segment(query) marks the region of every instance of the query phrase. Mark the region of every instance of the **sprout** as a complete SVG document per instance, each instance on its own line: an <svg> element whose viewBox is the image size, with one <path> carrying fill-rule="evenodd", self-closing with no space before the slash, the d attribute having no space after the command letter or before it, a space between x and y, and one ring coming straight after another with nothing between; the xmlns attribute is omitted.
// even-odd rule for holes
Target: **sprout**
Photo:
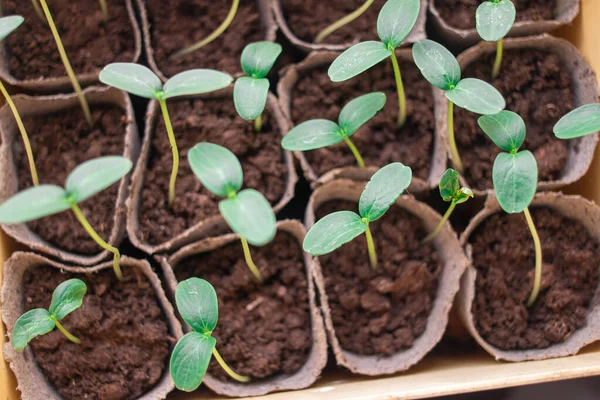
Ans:
<svg viewBox="0 0 600 400"><path fill-rule="evenodd" d="M499 72L502 61L503 49L503 39L509 32L515 20L516 12L514 5L511 0L486 0L477 8L476 15L476 24L477 32L484 41L493 42L497 42L497 47L496 56L492 71L492 79L496 78Z"/></svg>
<svg viewBox="0 0 600 400"><path fill-rule="evenodd" d="M507 106L503 97L493 86L479 79L469 78L461 79L461 71L457 60L445 47L433 41L425 39L418 42L413 46L412 52L414 60L424 77L434 86L443 90L448 101L448 136L454 167L462 174L464 170L458 151L454 135L453 109L455 104L472 112L485 115L496 114Z"/></svg>
<svg viewBox="0 0 600 400"><path fill-rule="evenodd" d="M348 24L353 21L359 17L365 12L367 11L374 1L375 0L366 0L358 9L329 25L318 33L315 39L315 43L319 44L323 42L325 38L337 30Z"/></svg>
<svg viewBox="0 0 600 400"><path fill-rule="evenodd" d="M499 204L508 213L518 213L523 212L534 241L535 251L535 274L533 288L527 303L527 307L533 305L539 293L541 281L542 267L542 251L539 237L528 208L536 192L538 173L537 163L532 153L526 150L518 151L524 141L526 130L525 123L519 115L510 111L502 111L495 115L480 116L478 123L483 130L498 147L505 151L498 154L494 162L492 174L493 184Z"/></svg>
<svg viewBox="0 0 600 400"><path fill-rule="evenodd" d="M170 373L176 387L180 390L191 392L199 387L207 371L212 354L223 369L234 379L241 382L250 382L250 377L238 375L224 361L216 349L216 340L212 335L218 320L218 302L216 293L212 285L203 279L191 278L178 283L176 290L176 306L183 320L192 328L192 332L187 333L178 341L173 350L170 361Z"/></svg>
<svg viewBox="0 0 600 400"><path fill-rule="evenodd" d="M261 274L252 259L248 243L257 246L263 246L272 240L276 233L276 220L275 215L269 203L263 195L254 189L247 189L240 191L243 183L243 173L241 165L236 156L226 148L212 143L202 142L194 146L188 153L188 161L192 170L196 176L206 188L215 195L228 198L219 202L219 210L231 229L239 235L243 248L246 263L253 274L260 283L264 282Z"/></svg>
<svg viewBox="0 0 600 400"><path fill-rule="evenodd" d="M104 22L107 22L109 17L108 8L106 1L107 0L99 0L99 2L102 12Z"/></svg>
<svg viewBox="0 0 600 400"><path fill-rule="evenodd" d="M237 79L234 88L234 103L237 113L245 120L255 120L255 131L258 132L262 130L262 120L261 116L264 110L266 103L270 85L269 81L266 77L282 50L281 44L265 41L250 44L245 47L241 56L241 66L246 75Z"/></svg>
<svg viewBox="0 0 600 400"><path fill-rule="evenodd" d="M597 132L600 128L600 104L593 103L578 107L561 118L556 124L553 129L555 136L560 139L571 139L580 137Z"/></svg>
<svg viewBox="0 0 600 400"><path fill-rule="evenodd" d="M328 75L333 82L341 82L356 76L387 58L391 58L397 87L399 105L398 124L399 128L403 126L406 120L406 103L401 73L394 50L406 39L417 20L420 8L420 0L388 0L382 8L379 14L377 24L377 30L380 41L369 41L358 43L347 50L334 60L328 71Z"/></svg>
<svg viewBox="0 0 600 400"><path fill-rule="evenodd" d="M147 67L133 63L114 63L106 66L101 72L99 78L101 82L141 97L157 100L160 105L164 122L172 151L173 163L169 187L168 204L172 207L175 196L175 188L179 164L179 154L166 103L167 99L180 96L207 93L227 87L233 80L231 76L225 73L208 69L194 69L177 74L168 80L163 86L161 80Z"/></svg>
<svg viewBox="0 0 600 400"><path fill-rule="evenodd" d="M99 246L113 254L113 268L118 279L122 281L122 275L119 264L120 256L119 250L105 242L92 227L87 220L77 204L87 199L118 181L130 171L132 164L130 160L121 156L107 156L86 161L75 168L67 177L65 188L54 185L42 185L29 188L15 195L0 205L0 223L9 224L24 223L71 209L80 223L91 237Z"/></svg>
<svg viewBox="0 0 600 400"><path fill-rule="evenodd" d="M30 310L18 318L13 329L11 343L14 349L21 352L33 338L43 335L51 331L56 327L73 343L80 344L81 340L67 331L59 321L78 308L82 305L83 298L87 292L87 288L84 282L79 279L70 279L57 286L53 293L51 303L49 309L39 308Z"/></svg>
<svg viewBox="0 0 600 400"><path fill-rule="evenodd" d="M315 256L328 254L365 232L371 268L377 270L377 256L373 239L369 226L371 222L381 218L409 185L412 178L412 172L410 168L396 161L383 167L373 175L365 187L360 197L358 207L360 215L350 211L341 211L330 214L319 220L308 232L303 243L303 250Z"/></svg>
<svg viewBox="0 0 600 400"><path fill-rule="evenodd" d="M385 94L378 92L374 92L354 99L344 106L341 111L338 120L338 124L332 121L322 119L318 119L306 121L293 128L282 140L282 147L287 150L292 151L304 151L317 149L337 144L345 141L355 157L360 168L364 168L365 164L358 150L350 138L358 129L372 118L379 111L384 107L386 100Z"/></svg>

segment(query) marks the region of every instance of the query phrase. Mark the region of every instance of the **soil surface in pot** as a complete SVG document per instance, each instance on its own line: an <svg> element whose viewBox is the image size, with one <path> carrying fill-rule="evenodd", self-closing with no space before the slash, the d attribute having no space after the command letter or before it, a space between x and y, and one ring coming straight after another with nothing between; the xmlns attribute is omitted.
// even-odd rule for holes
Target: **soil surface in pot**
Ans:
<svg viewBox="0 0 600 400"><path fill-rule="evenodd" d="M218 27L226 18L231 6L231 1L197 0L170 0L166 2L162 0L145 0L150 27L151 45L154 52L153 56L158 67L166 77L170 77L177 73L193 68L206 68L215 69L233 74L241 72L240 57L245 44L266 39L262 25L257 0L241 0L235 18L225 32L212 42L200 49L184 56L171 57L176 53L204 39Z"/></svg>
<svg viewBox="0 0 600 400"><path fill-rule="evenodd" d="M149 159L141 195L139 220L140 224L140 240L152 244L160 244L172 238L206 218L219 215L218 204L219 198L204 188L191 170L187 158L187 151L199 142L208 142L224 146L233 152L241 162L244 174L244 188L253 188L264 194L271 204L276 204L282 197L286 187L287 172L280 145L281 135L276 121L267 108L263 114L263 129L259 134L255 133L252 122L241 119L237 114L230 97L203 100L199 99L169 102L168 107L180 154L180 163L176 185L176 195L173 207L168 207L167 196L172 164L172 154L162 116L157 114L155 132L153 133Z"/></svg>
<svg viewBox="0 0 600 400"><path fill-rule="evenodd" d="M259 379L281 374L293 374L306 363L312 345L310 312L306 271L302 251L297 239L288 233L279 231L272 242L263 247L251 247L252 256L266 283L262 285L258 284L249 270L244 259L241 243L237 240L215 250L186 258L174 268L178 281L200 276L213 284L218 295L219 309L219 322L213 334L217 341L217 349L229 366L237 373ZM221 380L230 379L213 358L209 367L209 373Z"/></svg>
<svg viewBox="0 0 600 400"><path fill-rule="evenodd" d="M75 73L80 74L96 71L113 62L130 62L134 59L135 47L134 31L127 8L125 0L107 0L109 19L107 23L103 22L102 12L97 0L85 0L69 1L47 0L48 6L51 12ZM19 14L25 18L24 23L12 34L7 37L6 41L10 56L10 72L16 79L20 80L67 76L54 40L46 22L37 15L30 0L3 0L3 15Z"/></svg>
<svg viewBox="0 0 600 400"><path fill-rule="evenodd" d="M389 356L412 346L414 342L426 329L427 321L437 292L438 280L443 264L432 243L421 243L426 234L418 217L397 206L392 206L384 217L370 224L378 257L378 264L376 272L370 267L365 236L361 235L350 243L327 255L318 257L321 263L335 333L343 349L357 354ZM357 206L356 202L335 200L324 203L316 212L317 220L335 211L348 210L356 212Z"/></svg>
<svg viewBox="0 0 600 400"><path fill-rule="evenodd" d="M89 399L94 400L110 399L120 400L137 398L148 391L159 381L166 369L171 344L174 340L169 333L167 322L153 288L146 277L138 269L123 268L124 282L117 281L111 268L89 275L66 273L49 266L39 266L25 273L23 286L26 311L35 308L48 308L54 288L67 279L78 278L86 282L88 290L81 307L70 314L61 321L67 330L82 340L80 345L73 344L57 329L34 339L30 344L38 364L48 379L65 400Z"/></svg>
<svg viewBox="0 0 600 400"><path fill-rule="evenodd" d="M125 133L128 121L124 111L116 105L91 105L92 117L94 125L91 130L78 106L55 113L30 116L23 119L30 140L40 184L53 184L64 187L68 174L78 165L93 158L111 155L123 155ZM90 237L80 224L71 210L67 211L27 223L30 229L48 242L59 248L73 253L90 255L99 253L103 250ZM78 205L92 226L104 240L108 240L113 229L115 213L124 210L115 210L119 183L116 183ZM29 164L20 134L16 132L13 147L17 169L20 191L32 186Z"/></svg>
<svg viewBox="0 0 600 400"><path fill-rule="evenodd" d="M505 98L507 110L513 111L520 115L525 122L527 130L525 142L521 149L530 150L538 161L538 181L549 181L559 179L569 156L568 141L556 139L553 133L553 127L560 118L574 108L574 97L572 76L562 63L557 55L539 50L529 48L505 51L501 71L497 78L491 82ZM485 134L477 124L478 115L455 106L454 120L457 144L465 169L465 176L471 187L483 190L492 188L492 169L494 160L500 150ZM465 67L464 77L473 77L489 82L495 53L491 53Z"/></svg>
<svg viewBox="0 0 600 400"><path fill-rule="evenodd" d="M505 350L520 350L547 347L564 341L576 330L585 326L587 310L598 286L598 266L600 262L600 245L579 222L567 218L548 208L533 208L531 212L541 241L543 256L543 269L540 295L532 307L527 308L525 304L532 292L535 258L533 241L523 214L511 214L499 213L490 217L474 232L469 241L472 245L474 266L477 270L476 293L473 305L474 318L478 331L488 343Z"/></svg>
<svg viewBox="0 0 600 400"><path fill-rule="evenodd" d="M396 125L398 114L398 102L393 70L389 59L358 76L347 81L339 83L331 82L327 74L329 63L317 68L302 72L291 94L291 117L295 125L311 119L323 118L337 122L342 107L352 99L371 92L380 91L386 93L387 101L385 107L378 114L351 137L364 159L366 165L382 167L392 162L399 161L412 168L413 175L422 179L427 179L431 167L434 139L435 123L431 85L424 80L414 64L404 61L399 61L407 100L407 121L399 131ZM337 145L303 153L318 177L335 168L356 166L356 160L345 142Z"/></svg>

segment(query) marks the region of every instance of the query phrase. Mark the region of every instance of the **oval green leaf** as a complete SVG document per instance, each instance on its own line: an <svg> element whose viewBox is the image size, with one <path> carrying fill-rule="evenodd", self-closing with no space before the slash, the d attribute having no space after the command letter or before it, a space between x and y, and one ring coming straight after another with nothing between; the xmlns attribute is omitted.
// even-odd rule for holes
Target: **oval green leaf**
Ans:
<svg viewBox="0 0 600 400"><path fill-rule="evenodd" d="M412 169L398 162L387 165L378 170L370 179L362 193L359 200L359 213L363 218L367 218L369 222L375 221L385 214L385 213L409 185L412 178Z"/></svg>
<svg viewBox="0 0 600 400"><path fill-rule="evenodd" d="M170 362L170 373L176 387L180 390L188 392L196 390L200 385L205 375L214 349L216 344L216 339L211 336L206 336L196 332L190 332L183 336L176 344L171 355Z"/></svg>
<svg viewBox="0 0 600 400"><path fill-rule="evenodd" d="M350 137L354 133L364 124L374 117L376 113L382 109L386 102L386 95L381 92L376 92L372 93L366 94L352 100L344 106L339 115L339 125L343 133Z"/></svg>
<svg viewBox="0 0 600 400"><path fill-rule="evenodd" d="M244 49L241 56L241 65L244 72L249 76L256 79L265 78L281 53L282 51L282 46L277 43L265 41L248 44Z"/></svg>
<svg viewBox="0 0 600 400"><path fill-rule="evenodd" d="M581 106L570 112L561 118L554 127L553 130L556 137L560 139L570 139L579 137L594 133L600 130L600 104L594 103Z"/></svg>
<svg viewBox="0 0 600 400"><path fill-rule="evenodd" d="M68 193L61 187L53 185L42 185L29 188L17 194L6 201L0 207L0 223L9 224L28 222L43 217L61 212L71 207L68 197Z"/></svg>
<svg viewBox="0 0 600 400"><path fill-rule="evenodd" d="M22 24L24 20L23 16L15 15L11 15L13 16L8 16L0 18L0 40L3 40L5 38Z"/></svg>
<svg viewBox="0 0 600 400"><path fill-rule="evenodd" d="M412 50L413 59L415 63L420 70L425 79L433 85L443 90L447 90L457 85L461 78L461 71L458 62L451 52L438 43L428 39L424 39L414 44Z"/></svg>
<svg viewBox="0 0 600 400"><path fill-rule="evenodd" d="M304 122L298 125L288 132L282 140L282 147L287 150L292 151L306 151L321 148L340 143L344 140L340 131L340 127L335 123L331 121L323 119L317 119Z"/></svg>
<svg viewBox="0 0 600 400"><path fill-rule="evenodd" d="M476 28L481 38L486 41L495 42L505 37L510 30L515 20L516 14L516 10L514 4L509 0L501 0L499 1L485 1L477 8L476 15Z"/></svg>
<svg viewBox="0 0 600 400"><path fill-rule="evenodd" d="M51 303L49 309L50 314L60 321L67 315L82 305L83 299L87 291L86 283L79 279L70 279L57 286L53 293Z"/></svg>
<svg viewBox="0 0 600 400"><path fill-rule="evenodd" d="M446 97L460 107L475 113L487 115L492 114L497 114L506 107L505 101L501 94L490 84L481 80L473 78L465 78L458 83L454 89L445 92Z"/></svg>
<svg viewBox="0 0 600 400"><path fill-rule="evenodd" d="M132 169L132 163L128 158L120 156L107 156L93 159L85 162L76 167L69 175L66 182L65 187L72 200L78 203L83 201L113 184L125 176Z"/></svg>
<svg viewBox="0 0 600 400"><path fill-rule="evenodd" d="M388 0L383 6L378 16L377 25L377 29L378 35L382 42L389 48L395 48L401 44L408 36L415 24L419 15L421 0Z"/></svg>
<svg viewBox="0 0 600 400"><path fill-rule="evenodd" d="M520 213L530 204L536 192L538 171L535 158L531 152L527 151L522 151L515 154L505 153L500 153L496 158L493 167L492 175L494 188L500 206L508 213Z"/></svg>
<svg viewBox="0 0 600 400"><path fill-rule="evenodd" d="M194 69L177 74L168 80L163 87L164 99L180 96L199 94L206 93L221 89L230 85L233 79L229 74L210 69Z"/></svg>
<svg viewBox="0 0 600 400"><path fill-rule="evenodd" d="M219 210L233 231L237 233L251 244L257 246L263 246L272 240L276 233L276 220L275 215L269 203L263 195L257 191L252 189L247 189L238 193L237 198L223 200L219 204Z"/></svg>
<svg viewBox="0 0 600 400"><path fill-rule="evenodd" d="M358 214L350 211L339 211L328 215L316 222L307 233L303 242L303 249L310 254L316 256L327 254L347 243L366 231L367 225Z"/></svg>
<svg viewBox="0 0 600 400"><path fill-rule="evenodd" d="M262 114L266 105L269 87L270 85L268 79L256 79L249 77L240 77L235 83L233 97L236 110L239 115L245 120L254 120Z"/></svg>
<svg viewBox="0 0 600 400"><path fill-rule="evenodd" d="M19 351L23 350L32 339L38 336L43 335L53 330L56 325L50 314L47 310L39 308L40 309L34 309L27 312L18 318L13 329L11 340L12 345L15 350Z"/></svg>
<svg viewBox="0 0 600 400"><path fill-rule="evenodd" d="M442 198L445 202L449 202L456 198L459 191L460 191L460 187L459 174L455 170L451 169L447 169L443 175L439 184L439 191Z"/></svg>
<svg viewBox="0 0 600 400"><path fill-rule="evenodd" d="M494 143L503 150L509 152L516 152L524 142L526 133L526 127L522 118L517 114L511 111L503 110L496 114L482 116L478 119L478 123L481 128Z"/></svg>
<svg viewBox="0 0 600 400"><path fill-rule="evenodd" d="M218 321L218 302L216 293L213 286L205 280L194 277L183 281L177 285L175 294L177 309L184 320L194 331L208 335L215 329Z"/></svg>
<svg viewBox="0 0 600 400"><path fill-rule="evenodd" d="M233 191L237 192L242 187L243 181L243 172L242 167L238 159L231 151L224 147L214 144L206 142L202 142L195 145L188 153L188 161L193 172L196 176L207 189L216 195L221 196L226 196Z"/></svg>
<svg viewBox="0 0 600 400"><path fill-rule="evenodd" d="M333 82L342 82L360 74L390 56L393 53L383 43L376 41L365 41L357 44L348 49L334 60L328 70L328 75Z"/></svg>
<svg viewBox="0 0 600 400"><path fill-rule="evenodd" d="M149 68L135 63L114 63L108 65L100 72L99 79L104 84L123 90L127 92L141 97L153 99L158 98L162 91L162 82Z"/></svg>

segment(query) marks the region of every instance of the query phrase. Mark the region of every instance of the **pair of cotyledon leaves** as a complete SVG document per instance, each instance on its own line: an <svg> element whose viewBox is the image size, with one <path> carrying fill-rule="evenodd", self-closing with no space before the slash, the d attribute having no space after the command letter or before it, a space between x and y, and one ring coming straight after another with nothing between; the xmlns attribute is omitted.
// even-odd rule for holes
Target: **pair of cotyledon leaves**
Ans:
<svg viewBox="0 0 600 400"><path fill-rule="evenodd" d="M441 179L439 185L439 191L442 198L445 202L452 202L456 204L460 204L466 202L471 197L473 197L473 192L468 188L460 186L459 174L452 168L446 170Z"/></svg>
<svg viewBox="0 0 600 400"><path fill-rule="evenodd" d="M498 41L506 36L510 30L515 20L516 14L516 10L514 5L511 0L487 0L480 4L476 12L476 28L481 38L486 41L490 42L494 42Z"/></svg>

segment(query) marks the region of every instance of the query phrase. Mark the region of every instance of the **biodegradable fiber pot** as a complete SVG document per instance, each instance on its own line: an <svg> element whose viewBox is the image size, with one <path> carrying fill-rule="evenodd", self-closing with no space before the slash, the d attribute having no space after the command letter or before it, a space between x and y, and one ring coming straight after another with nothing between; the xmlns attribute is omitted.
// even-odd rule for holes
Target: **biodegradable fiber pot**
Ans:
<svg viewBox="0 0 600 400"><path fill-rule="evenodd" d="M440 341L445 331L454 298L459 289L460 278L467 267L467 261L456 234L447 222L433 242L433 245L439 254L443 264L437 285L437 292L427 319L425 330L414 342L411 347L386 357L379 355L363 355L348 351L341 347L332 318L332 311L329 304L322 267L318 257L314 259L314 276L320 295L320 299L330 343L333 349L337 363L344 366L355 373L374 376L405 371L418 362ZM307 229L316 222L316 211L326 202L334 200L343 200L357 203L364 188L364 183L345 180L335 180L315 190L310 199L305 218ZM394 205L419 218L426 232L433 231L442 217L428 206L418 201L411 196L402 195ZM383 215L382 221L387 217Z"/></svg>
<svg viewBox="0 0 600 400"><path fill-rule="evenodd" d="M277 391L302 389L312 385L320 375L327 361L327 341L322 319L316 301L315 287L312 280L314 264L312 259L307 253L302 252L308 286L308 300L309 304L312 344L306 362L298 371L292 374L280 374L267 378L247 383L241 383L230 381L225 382L210 375L210 368L203 382L207 387L220 394L237 397L258 396ZM181 249L169 258L161 257L161 263L167 286L172 295L176 292L177 280L174 271L183 260L191 256L212 251L231 243L239 244L239 236L235 234L228 234L214 238L209 238L187 246ZM300 222L293 220L284 220L277 223L277 230L289 234L297 240L300 248L306 232L304 227ZM251 304L257 303L253 301L247 307L255 307ZM250 250L256 252L255 247Z"/></svg>
<svg viewBox="0 0 600 400"><path fill-rule="evenodd" d="M30 269L43 265L47 265L58 270L85 276L94 276L97 272L107 269L112 269L112 262L107 262L91 268L69 267L33 253L21 252L16 252L6 262L4 268L4 279L2 289L2 317L10 335L17 320L24 312L23 280L26 272ZM36 362L30 344L21 352L15 351L8 340L3 347L5 360L9 363L17 379L18 385L17 389L21 392L21 400L59 400L63 398L48 380ZM164 292L158 277L152 270L148 262L127 257L121 257L121 267L125 270L134 269L136 274L141 274L146 277L155 292L157 301L165 316L170 335L177 339L183 336L181 325L175 316L174 311ZM163 399L174 389L174 385L166 365L162 376L153 388L137 399L144 400L158 400Z"/></svg>
<svg viewBox="0 0 600 400"><path fill-rule="evenodd" d="M14 144L22 140L13 115L9 107L5 105L0 111L0 136L2 140L0 147L0 204L19 192L19 181L14 150ZM122 91L111 88L90 87L83 91L93 112L95 105L108 105L117 107L122 110L127 122L126 128L123 134L123 156L135 162L138 156L140 144L133 109L128 95ZM94 255L82 255L59 248L43 239L25 224L6 224L1 227L10 236L34 250L56 257L64 261L87 266L95 264L107 258L109 252L105 250ZM42 97L15 96L13 100L23 120L31 116L51 114L80 106L75 94ZM128 195L130 178L131 174L127 174L118 184L118 191L115 200L115 210L114 215L105 216L113 220L113 226L109 238L104 238L110 244L118 246L124 237L125 231L125 201ZM33 131L28 133L31 137L37 133ZM34 148L34 160L36 156ZM64 185L64 181L59 184Z"/></svg>

